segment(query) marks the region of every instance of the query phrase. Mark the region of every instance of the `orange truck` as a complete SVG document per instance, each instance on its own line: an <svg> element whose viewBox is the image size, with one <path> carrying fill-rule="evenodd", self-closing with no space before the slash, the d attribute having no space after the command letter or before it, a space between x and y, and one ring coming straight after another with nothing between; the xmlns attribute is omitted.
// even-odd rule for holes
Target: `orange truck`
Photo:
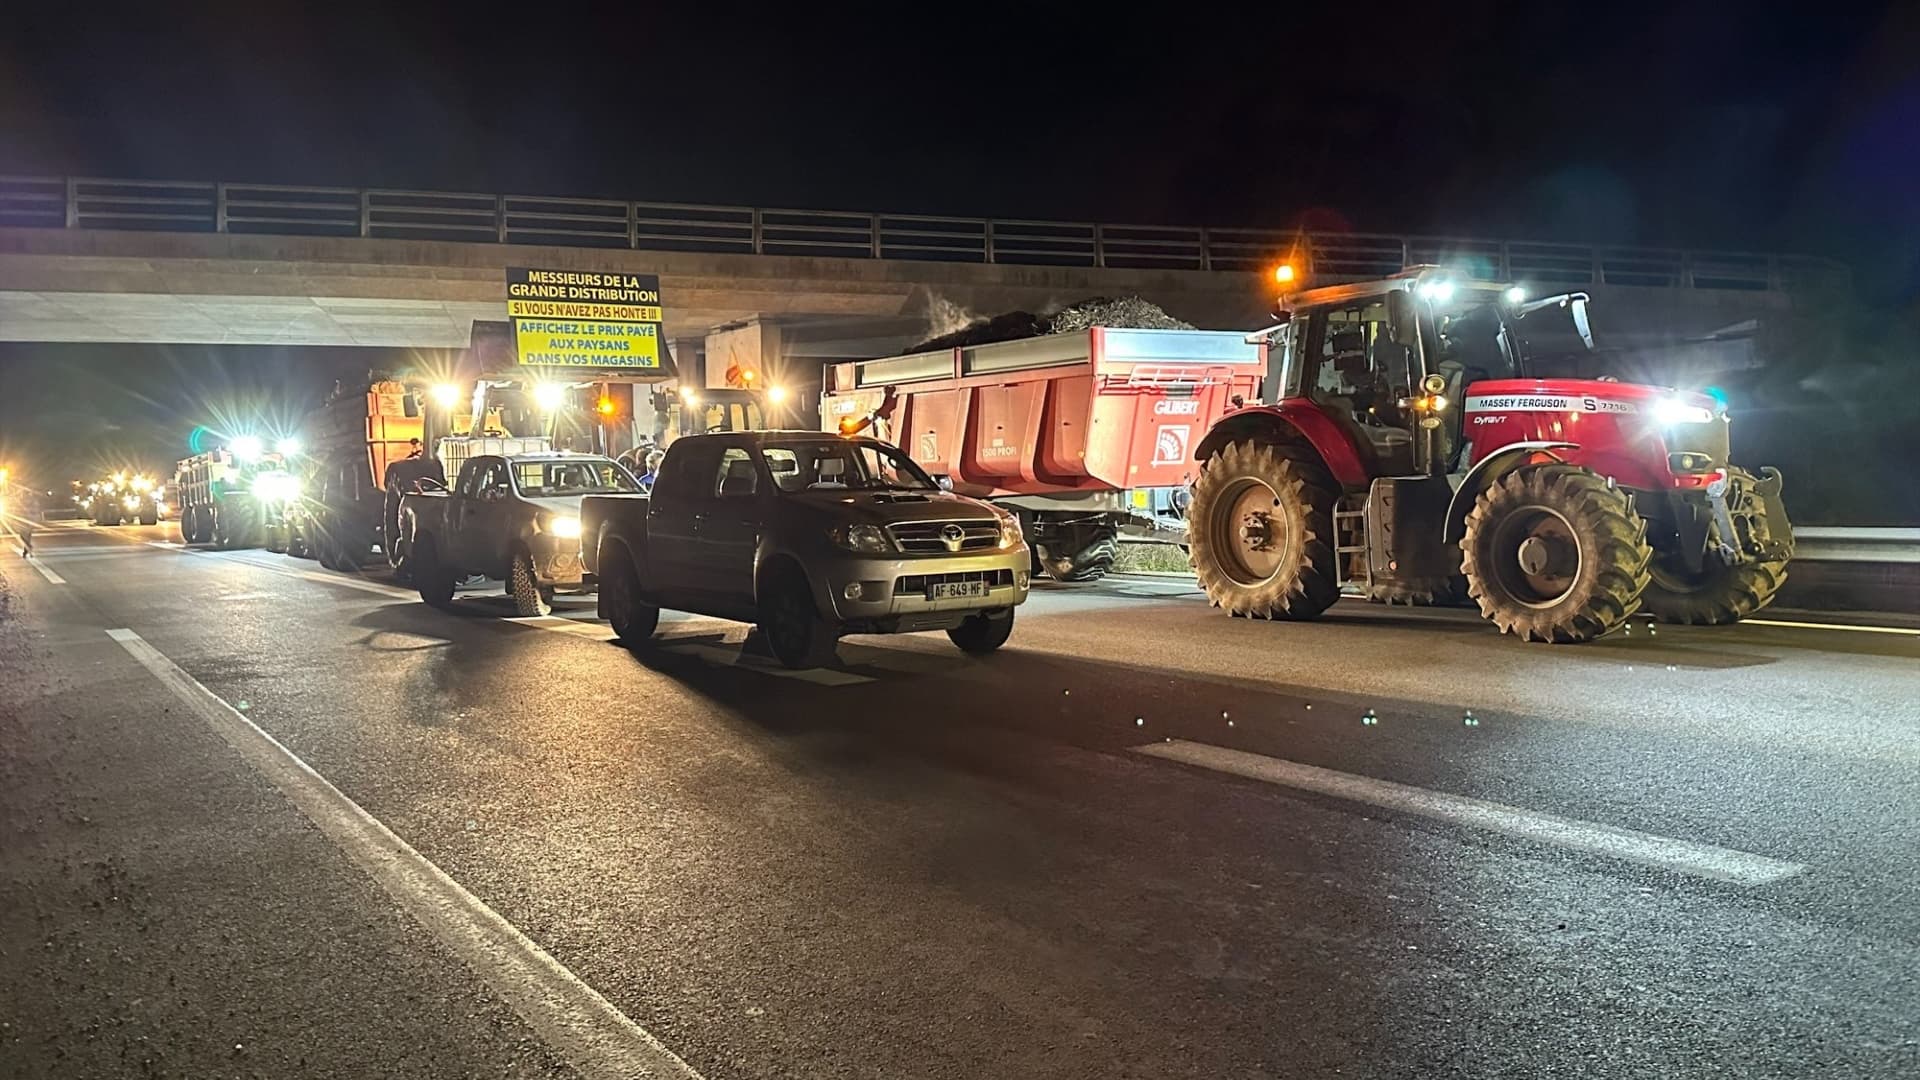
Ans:
<svg viewBox="0 0 1920 1080"><path fill-rule="evenodd" d="M1266 367L1266 345L1247 342L1244 332L1093 327L1088 330L837 364L828 372L820 409L824 430L870 433L895 443L946 487L1000 504L1018 515L1039 567L1058 581L1086 581L1102 577L1112 565L1121 539L1185 544L1188 486L1198 470L1193 451L1206 431L1239 401L1257 399Z"/></svg>

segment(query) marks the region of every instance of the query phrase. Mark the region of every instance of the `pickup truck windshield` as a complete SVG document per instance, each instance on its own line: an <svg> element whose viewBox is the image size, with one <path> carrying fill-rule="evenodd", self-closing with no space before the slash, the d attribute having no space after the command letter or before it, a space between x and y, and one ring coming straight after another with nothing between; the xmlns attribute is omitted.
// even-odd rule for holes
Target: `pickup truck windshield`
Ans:
<svg viewBox="0 0 1920 1080"><path fill-rule="evenodd" d="M778 489L784 494L819 490L878 489L926 491L938 489L932 480L902 452L892 447L866 443L813 441L789 444L763 444L761 452Z"/></svg>
<svg viewBox="0 0 1920 1080"><path fill-rule="evenodd" d="M514 481L521 495L534 498L594 494L608 494L640 491L638 484L625 469L609 459L587 459L556 461L515 461L512 465Z"/></svg>

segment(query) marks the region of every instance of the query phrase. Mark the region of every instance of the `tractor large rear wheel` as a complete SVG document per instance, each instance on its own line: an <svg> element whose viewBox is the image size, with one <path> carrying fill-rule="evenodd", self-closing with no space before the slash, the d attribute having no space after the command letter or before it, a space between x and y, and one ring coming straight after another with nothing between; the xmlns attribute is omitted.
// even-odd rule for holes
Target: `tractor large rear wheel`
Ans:
<svg viewBox="0 0 1920 1080"><path fill-rule="evenodd" d="M1676 555L1656 558L1650 567L1650 581L1643 595L1644 608L1664 622L1703 625L1722 625L1736 622L1753 615L1768 605L1787 577L1787 560L1762 561L1733 568L1709 553L1700 572L1689 572Z"/></svg>
<svg viewBox="0 0 1920 1080"><path fill-rule="evenodd" d="M1645 539L1645 522L1634 513L1630 499L1600 476L1575 466L1555 464L1521 468L1499 479L1480 495L1468 517L1462 546L1464 575L1483 615L1505 631L1531 641L1567 643L1588 642L1622 626L1640 607L1652 553Z"/></svg>
<svg viewBox="0 0 1920 1080"><path fill-rule="evenodd" d="M1335 559L1333 513L1340 489L1311 449L1289 444L1238 442L1229 444L1207 462L1194 486L1189 515L1189 554L1199 582L1213 604L1241 617L1305 620L1319 615L1340 597Z"/></svg>

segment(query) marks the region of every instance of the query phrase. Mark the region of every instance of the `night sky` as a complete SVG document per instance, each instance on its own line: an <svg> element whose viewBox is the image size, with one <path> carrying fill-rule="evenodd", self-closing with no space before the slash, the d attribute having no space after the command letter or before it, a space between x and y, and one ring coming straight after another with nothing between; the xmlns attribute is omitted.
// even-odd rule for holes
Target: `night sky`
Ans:
<svg viewBox="0 0 1920 1080"><path fill-rule="evenodd" d="M892 5L864 10L793 4L763 12L723 5L354 6L250 4L16 5L0 38L0 173L207 179L535 193L971 215L1443 232L1809 252L1848 259L1875 304L1906 306L1920 277L1920 5L1508 5L1452 0L1398 12L1390 5L1283 5L1217 14L1197 5ZM43 348L0 346L0 450L25 443L73 385L93 388L86 439L157 438L179 381L244 369L248 381L305 395L361 361L263 350ZM23 376L54 354L68 379Z"/></svg>

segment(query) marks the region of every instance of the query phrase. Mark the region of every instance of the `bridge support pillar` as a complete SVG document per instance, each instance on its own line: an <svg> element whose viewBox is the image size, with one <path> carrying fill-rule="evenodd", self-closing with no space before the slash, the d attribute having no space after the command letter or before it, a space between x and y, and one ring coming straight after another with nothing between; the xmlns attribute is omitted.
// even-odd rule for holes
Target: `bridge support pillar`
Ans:
<svg viewBox="0 0 1920 1080"><path fill-rule="evenodd" d="M704 385L709 388L740 387L763 387L779 383L786 373L785 338L782 326L774 320L755 318L744 323L725 326L709 331L704 344L706 360Z"/></svg>

